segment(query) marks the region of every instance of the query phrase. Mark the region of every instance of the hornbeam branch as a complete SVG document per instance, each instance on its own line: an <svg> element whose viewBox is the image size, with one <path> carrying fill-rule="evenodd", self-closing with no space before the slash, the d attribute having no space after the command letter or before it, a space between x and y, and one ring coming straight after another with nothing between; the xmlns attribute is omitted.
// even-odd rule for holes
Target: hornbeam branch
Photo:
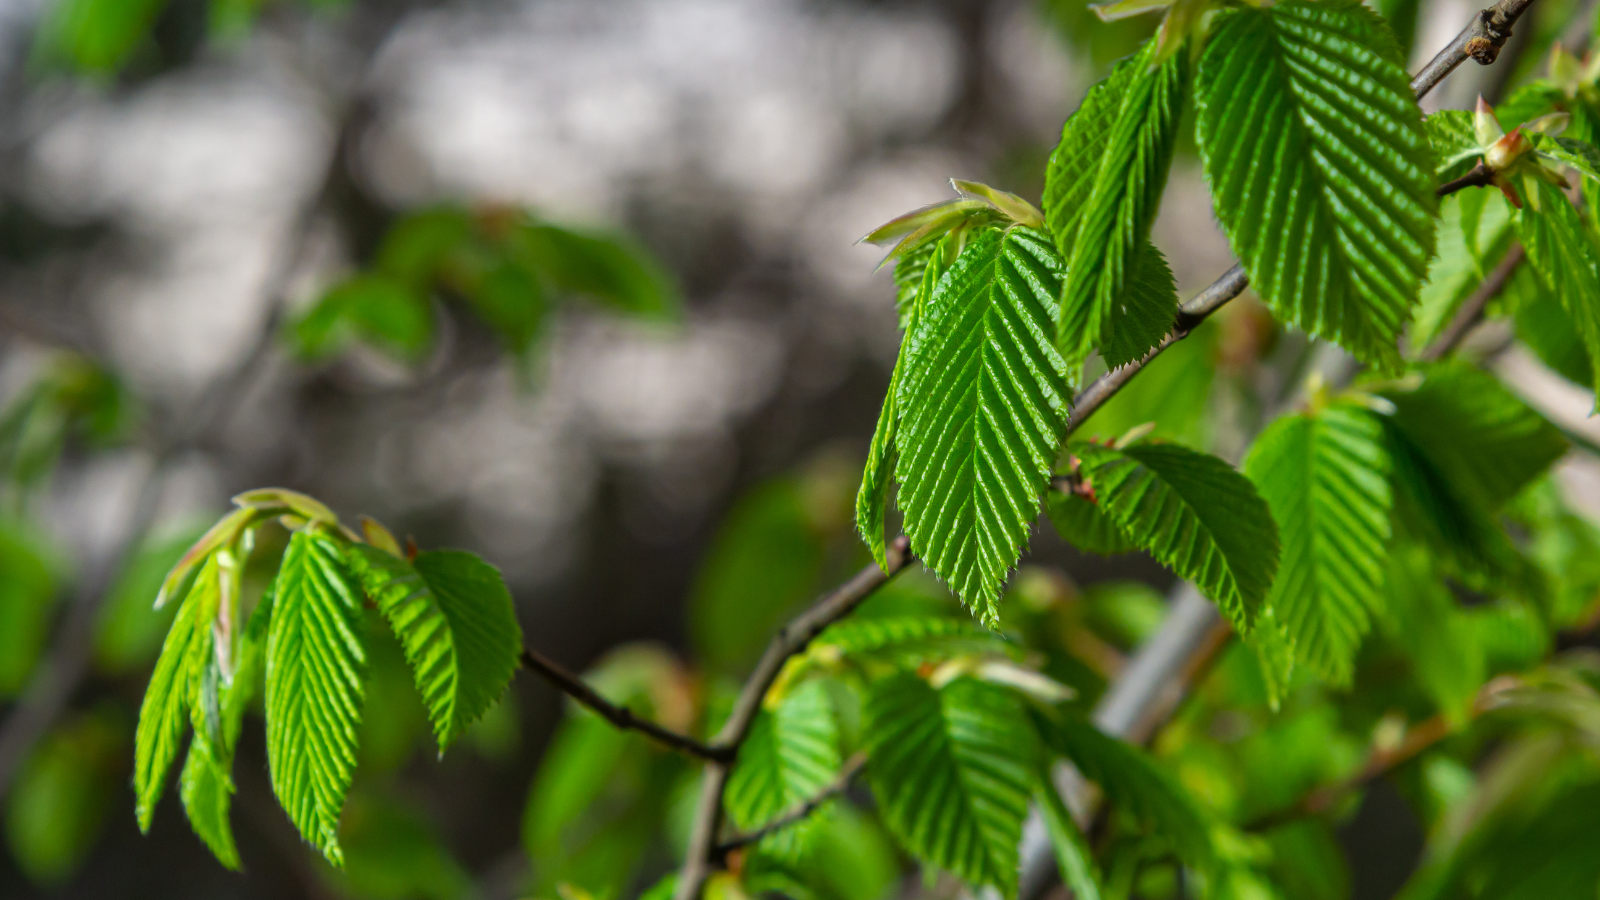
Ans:
<svg viewBox="0 0 1600 900"><path fill-rule="evenodd" d="M726 748L713 747L634 714L629 708L612 703L598 693L578 676L556 662L529 648L523 648L520 658L523 666L538 673L573 699L601 716L620 729L638 731L667 746L710 761L731 762L733 754Z"/></svg>
<svg viewBox="0 0 1600 900"><path fill-rule="evenodd" d="M907 536L901 535L887 547L886 569L871 563L842 586L819 600L815 605L778 630L743 687L732 712L711 746L728 754L729 761L713 761L708 764L695 810L688 852L680 872L674 900L696 900L717 859L717 839L722 823L723 797L731 769L731 760L750 732L766 694L789 658L803 651L824 628L851 613L863 601L914 561Z"/></svg>
<svg viewBox="0 0 1600 900"><path fill-rule="evenodd" d="M841 770L836 779L812 797L757 829L730 838L713 849L717 860L725 859L728 854L757 842L769 835L804 820L831 799L847 790L850 784L866 765L867 757L864 751L852 757Z"/></svg>
<svg viewBox="0 0 1600 900"><path fill-rule="evenodd" d="M1420 357L1423 361L1437 361L1455 349L1481 318L1489 302L1501 292L1509 282L1516 269L1527 256L1521 244L1514 244L1479 287L1465 300L1455 316L1433 344L1426 348Z"/></svg>

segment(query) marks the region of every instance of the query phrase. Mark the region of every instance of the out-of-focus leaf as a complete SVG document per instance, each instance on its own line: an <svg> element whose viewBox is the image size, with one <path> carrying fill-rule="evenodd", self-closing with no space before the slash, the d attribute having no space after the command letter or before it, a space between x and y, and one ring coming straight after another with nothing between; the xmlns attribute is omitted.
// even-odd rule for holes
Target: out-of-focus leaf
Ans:
<svg viewBox="0 0 1600 900"><path fill-rule="evenodd" d="M1509 248L1513 232L1513 210L1497 190L1465 190L1451 195L1441 200L1437 252L1430 264L1427 281L1422 285L1413 323L1407 334L1410 345L1419 349L1432 343L1452 320L1460 306L1486 279L1489 273Z"/></svg>
<svg viewBox="0 0 1600 900"><path fill-rule="evenodd" d="M108 814L122 777L128 736L127 723L112 710L101 710L76 716L47 735L34 750L12 789L7 803L6 832L13 858L31 880L45 886L57 886L70 876L89 852Z"/></svg>
<svg viewBox="0 0 1600 900"><path fill-rule="evenodd" d="M58 588L56 572L50 558L30 532L18 523L0 520L0 699L15 696L27 683L38 660L47 632Z"/></svg>
<svg viewBox="0 0 1600 900"><path fill-rule="evenodd" d="M536 275L523 266L508 261L499 263L488 270L466 296L474 310L495 333L509 352L518 357L526 357L543 331L549 304L543 287Z"/></svg>
<svg viewBox="0 0 1600 900"><path fill-rule="evenodd" d="M86 73L103 76L114 74L147 38L167 0L54 0L40 24L33 50L34 63L38 65L70 67Z"/></svg>
<svg viewBox="0 0 1600 900"><path fill-rule="evenodd" d="M1530 264L1544 286L1557 297L1573 322L1589 358L1592 371L1600 375L1600 311L1593 299L1600 294L1600 250L1575 209L1560 189L1538 180L1535 196L1527 198L1518 220L1518 232ZM1536 199L1538 208L1532 208Z"/></svg>
<svg viewBox="0 0 1600 900"><path fill-rule="evenodd" d="M378 273L355 275L334 286L314 306L291 325L288 334L297 353L305 359L320 359L336 354L353 338L368 342L406 362L416 362L427 352L433 340L433 314L426 294L398 278Z"/></svg>
<svg viewBox="0 0 1600 900"><path fill-rule="evenodd" d="M469 874L438 839L426 818L402 803L385 797L359 792L352 796L344 819L345 866L340 881L353 894L366 900L468 900L479 895Z"/></svg>
<svg viewBox="0 0 1600 900"><path fill-rule="evenodd" d="M1414 545L1396 549L1389 563L1387 602L1382 606L1382 620L1390 637L1407 652L1421 686L1450 720L1460 725L1468 719L1476 692L1485 679L1485 664L1476 626L1457 608L1451 593L1433 567L1428 552Z"/></svg>
<svg viewBox="0 0 1600 900"><path fill-rule="evenodd" d="M385 235L378 250L375 262L378 269L417 287L425 287L437 278L446 261L473 237L474 227L471 215L464 210L453 207L438 207L409 214L397 221Z"/></svg>
<svg viewBox="0 0 1600 900"><path fill-rule="evenodd" d="M747 889L753 894L772 892L797 900L883 900L900 878L900 862L892 843L875 822L846 805L838 805L808 831L793 856L780 856L758 851L745 862L744 872Z"/></svg>
<svg viewBox="0 0 1600 900"><path fill-rule="evenodd" d="M1171 440L1195 447L1205 447L1209 442L1212 418L1207 409L1215 373L1218 327L1209 319L1186 338L1168 348L1078 428L1079 435L1113 439L1146 422L1155 422L1154 437Z"/></svg>
<svg viewBox="0 0 1600 900"><path fill-rule="evenodd" d="M1076 494L1052 489L1047 496L1047 510L1049 518L1061 538L1077 548L1104 555L1120 554L1137 550L1138 546L1097 503Z"/></svg>
<svg viewBox="0 0 1600 900"><path fill-rule="evenodd" d="M513 246L555 289L591 298L617 311L649 319L671 319L679 314L681 302L670 275L650 253L631 241L616 234L583 231L544 224L532 224L519 229L513 240Z"/></svg>

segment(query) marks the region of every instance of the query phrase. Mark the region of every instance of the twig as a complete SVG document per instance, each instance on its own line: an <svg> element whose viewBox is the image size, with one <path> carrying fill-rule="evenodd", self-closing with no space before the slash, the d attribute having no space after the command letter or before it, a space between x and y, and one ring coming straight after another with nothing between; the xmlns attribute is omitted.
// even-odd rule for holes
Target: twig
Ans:
<svg viewBox="0 0 1600 900"><path fill-rule="evenodd" d="M1509 282L1515 271L1525 258L1525 251L1520 243L1513 243L1510 249L1477 289L1466 299L1449 324L1439 337L1420 354L1420 360L1431 362L1441 359L1455 349L1481 318L1489 302L1501 292Z"/></svg>
<svg viewBox="0 0 1600 900"><path fill-rule="evenodd" d="M887 570L870 563L850 580L777 631L743 687L732 712L712 743L712 748L725 748L734 756L749 733L765 696L787 659L804 650L823 629L852 612L865 599L914 561L907 537L901 535L887 547ZM722 822L723 797L732 762L716 761L708 763L694 815L688 850L673 900L696 900L716 861L717 836Z"/></svg>
<svg viewBox="0 0 1600 900"><path fill-rule="evenodd" d="M1468 187L1484 187L1492 184L1494 172L1481 161L1463 175L1443 184L1437 190L1437 195L1442 197Z"/></svg>
<svg viewBox="0 0 1600 900"><path fill-rule="evenodd" d="M713 747L636 715L629 708L609 702L579 677L564 667L533 650L524 647L520 656L523 666L540 674L563 692L609 721L620 729L638 731L665 745L710 761L731 762L733 754L726 748Z"/></svg>
<svg viewBox="0 0 1600 900"><path fill-rule="evenodd" d="M847 790L850 784L866 765L868 756L863 752L852 757L841 770L835 780L825 787L814 796L760 827L728 839L715 847L713 851L717 862L726 858L729 853L755 843L769 835L802 821L831 799Z"/></svg>

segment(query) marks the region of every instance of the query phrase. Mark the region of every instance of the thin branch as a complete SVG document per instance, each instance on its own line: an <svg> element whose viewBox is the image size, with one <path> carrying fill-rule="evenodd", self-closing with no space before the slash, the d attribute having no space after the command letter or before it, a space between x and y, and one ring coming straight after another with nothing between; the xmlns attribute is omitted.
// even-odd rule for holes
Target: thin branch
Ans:
<svg viewBox="0 0 1600 900"><path fill-rule="evenodd" d="M1492 184L1494 172L1481 161L1466 173L1458 178L1443 184L1437 189L1437 195L1442 197L1468 187L1484 187Z"/></svg>
<svg viewBox="0 0 1600 900"><path fill-rule="evenodd" d="M803 651L822 630L852 612L863 601L914 561L908 538L903 535L889 543L885 570L871 563L842 586L819 600L815 605L778 630L743 687L732 712L711 746L735 756L753 725L765 695L789 658ZM717 761L708 763L694 815L688 850L673 900L696 900L716 861L717 838L722 824L723 798L732 763Z"/></svg>
<svg viewBox="0 0 1600 900"><path fill-rule="evenodd" d="M1525 251L1520 243L1515 243L1478 288L1466 299L1449 324L1436 340L1419 355L1421 360L1430 362L1440 360L1456 348L1482 317L1487 306L1508 284L1516 269L1525 259Z"/></svg>
<svg viewBox="0 0 1600 900"><path fill-rule="evenodd" d="M804 820L833 798L845 792L853 780L864 768L867 762L867 755L863 752L855 755L848 761L833 781L812 797L759 828L732 837L716 846L713 851L716 861L721 862L732 852L755 843L772 834Z"/></svg>
<svg viewBox="0 0 1600 900"><path fill-rule="evenodd" d="M638 731L667 746L710 761L731 762L732 754L725 748L715 748L636 715L629 709L606 700L578 676L554 661L531 649L523 648L520 658L523 666L541 675L564 693L609 721L620 729Z"/></svg>

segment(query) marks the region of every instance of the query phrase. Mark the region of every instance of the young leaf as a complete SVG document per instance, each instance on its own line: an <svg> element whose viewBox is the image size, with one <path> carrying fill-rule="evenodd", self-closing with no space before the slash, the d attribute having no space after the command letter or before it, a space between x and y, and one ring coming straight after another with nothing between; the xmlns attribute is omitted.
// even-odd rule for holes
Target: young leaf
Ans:
<svg viewBox="0 0 1600 900"><path fill-rule="evenodd" d="M1383 584L1389 542L1392 501L1389 484L1391 466L1382 425L1370 411L1352 402L1338 402L1308 414L1280 418L1259 437L1244 464L1245 473L1255 484L1279 525L1282 547L1279 570L1267 600L1291 637L1294 656L1338 686L1350 682L1355 654L1370 624L1369 611L1375 607Z"/></svg>
<svg viewBox="0 0 1600 900"><path fill-rule="evenodd" d="M926 256L903 257L896 266L896 278L909 264L918 266L919 284L910 299L901 306L901 324L906 336L897 358L870 445L862 483L857 495L855 512L857 527L880 568L887 569L885 521L896 450L895 438L899 424L899 409L896 399L910 337L920 319L923 306L932 294L945 269L944 258L949 247L947 240L928 245Z"/></svg>
<svg viewBox="0 0 1600 900"><path fill-rule="evenodd" d="M1015 895L1021 827L1034 789L1039 757L1037 739L1021 700L1011 691L968 677L958 678L939 690L912 673L901 673L876 682L867 701L865 734L869 747L868 775L884 821L892 833L919 859L949 870L973 885L991 884L1007 897Z"/></svg>
<svg viewBox="0 0 1600 900"><path fill-rule="evenodd" d="M1207 819L1183 788L1139 749L1102 733L1087 721L1037 715L1039 730L1050 749L1067 756L1086 778L1099 784L1112 802L1124 807L1140 818L1153 823L1155 832L1168 838L1181 858L1188 863L1202 869L1209 867L1216 858Z"/></svg>
<svg viewBox="0 0 1600 900"><path fill-rule="evenodd" d="M180 778L180 796L192 828L225 867L238 871L239 859L228 816L234 787L231 775L234 754L244 714L254 693L256 681L260 675L273 602L273 591L270 587L251 616L242 636L236 670L231 683L214 686L217 723L207 723L203 704L193 704L195 732Z"/></svg>
<svg viewBox="0 0 1600 900"><path fill-rule="evenodd" d="M1474 130L1473 113L1465 110L1441 110L1428 115L1424 120L1424 129L1437 161L1437 177L1441 182L1450 180L1463 174L1481 157L1483 150Z"/></svg>
<svg viewBox="0 0 1600 900"><path fill-rule="evenodd" d="M184 597L166 638L142 702L135 740L135 773L136 811L141 831L148 832L156 806L164 789L166 772L177 755L188 720L187 713L199 667L204 661L218 600L217 562L209 556L195 579L195 585Z"/></svg>
<svg viewBox="0 0 1600 900"><path fill-rule="evenodd" d="M847 657L920 652L934 648L955 648L980 649L991 652L1003 651L1008 645L994 633L978 627L963 619L929 616L900 615L869 618L854 618L832 625L814 640L810 649L820 650L824 654L839 654Z"/></svg>
<svg viewBox="0 0 1600 900"><path fill-rule="evenodd" d="M344 563L344 555L337 539L316 530L301 529L292 535L276 580L275 606L268 634L265 697L269 772L275 794L303 836L336 866L343 864L337 833L340 815L356 762L356 744L365 692L366 653L360 588Z"/></svg>
<svg viewBox="0 0 1600 900"><path fill-rule="evenodd" d="M1076 234L1072 240L1056 333L1057 346L1072 367L1081 364L1095 345L1108 346L1130 306L1148 305L1159 280L1159 270L1139 273L1140 266L1155 267L1160 256L1150 257L1147 232L1155 216L1176 142L1178 121L1186 100L1189 77L1189 55L1181 53L1157 64L1155 40L1135 56L1101 154L1077 173L1059 173L1057 177L1077 177L1091 184L1082 211L1076 214ZM1135 356L1149 345L1131 351Z"/></svg>
<svg viewBox="0 0 1600 900"><path fill-rule="evenodd" d="M814 680L788 694L778 706L762 711L739 750L738 759L729 777L726 792L727 808L735 824L742 829L756 828L817 796L836 776L840 768L839 731L825 683ZM787 850L794 850L800 827L787 829L762 842Z"/></svg>
<svg viewBox="0 0 1600 900"><path fill-rule="evenodd" d="M443 552L450 560L440 561L438 551L419 555L416 564L367 544L352 544L347 548L349 565L401 643L432 725L441 754L497 699L515 666L521 648L520 633L510 598L493 569L467 553ZM443 592L435 590L418 569L434 569L434 579L458 580Z"/></svg>
<svg viewBox="0 0 1600 900"><path fill-rule="evenodd" d="M1148 48L1117 63L1110 75L1090 88L1080 106L1064 123L1062 135L1047 164L1043 204L1047 225L1062 259L1071 259L1083 213L1096 182L1085 174L1098 171L1109 147L1113 131L1121 115L1128 86L1149 68Z"/></svg>
<svg viewBox="0 0 1600 900"><path fill-rule="evenodd" d="M1356 2L1291 0L1268 8L1243 8L1220 20L1201 58L1197 79L1199 144L1218 216L1255 289L1279 316L1314 335L1335 341L1365 361L1398 368L1397 338L1409 315L1434 247L1434 163L1406 72L1392 55L1392 41L1376 16Z"/></svg>
<svg viewBox="0 0 1600 900"><path fill-rule="evenodd" d="M434 717L436 732L458 737L465 727L478 720L501 696L518 666L524 640L516 617L514 602L497 569L468 552L442 550L423 552L411 563L436 601L448 626L456 658L449 730L440 732L441 717ZM426 641L419 628L411 637ZM404 616L404 611L396 609L396 620Z"/></svg>
<svg viewBox="0 0 1600 900"><path fill-rule="evenodd" d="M1593 386L1600 398L1600 305L1594 301L1600 294L1600 257L1578 214L1558 188L1536 180L1537 209L1524 207L1519 217L1519 235L1532 266L1547 290L1557 296L1571 318L1587 352L1595 379Z"/></svg>
<svg viewBox="0 0 1600 900"><path fill-rule="evenodd" d="M1277 528L1267 506L1248 479L1217 458L1173 444L1151 443L1115 448L1075 442L1069 450L1080 460L1079 475L1092 489L1099 507L1131 540L1181 577L1193 582L1231 618L1241 633L1248 631L1271 583L1278 565L1279 543Z"/></svg>
<svg viewBox="0 0 1600 900"><path fill-rule="evenodd" d="M995 622L998 597L1007 572L1021 552L1065 428L1068 402L1065 365L1049 337L1062 270L1053 248L1037 230L1015 227L977 235L939 280L908 340L905 365L895 396L902 418L897 436L899 501L914 551L985 621Z"/></svg>

